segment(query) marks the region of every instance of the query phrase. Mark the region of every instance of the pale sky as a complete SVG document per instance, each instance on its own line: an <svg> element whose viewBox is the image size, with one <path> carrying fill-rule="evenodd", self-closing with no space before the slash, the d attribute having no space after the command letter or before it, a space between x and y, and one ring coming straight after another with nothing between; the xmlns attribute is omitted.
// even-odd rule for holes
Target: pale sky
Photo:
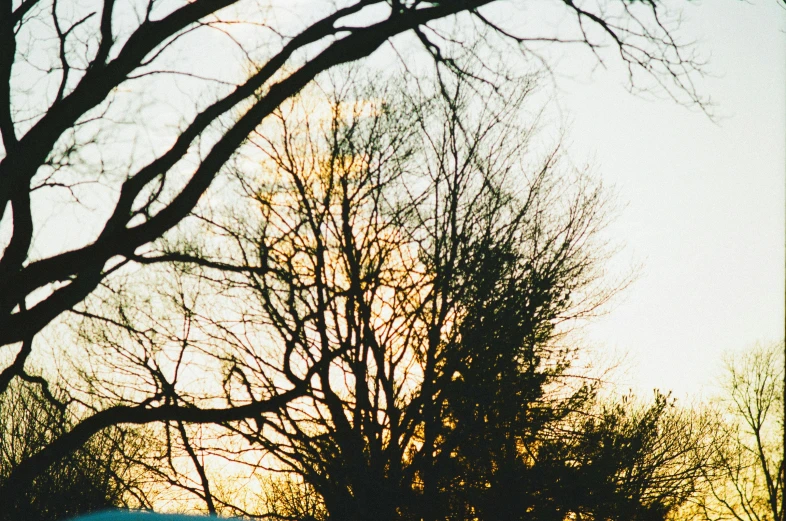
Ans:
<svg viewBox="0 0 786 521"><path fill-rule="evenodd" d="M628 371L619 382L642 393L656 387L674 391L676 396L695 395L718 374L721 353L784 337L784 189L786 182L786 10L775 0L706 0L702 2L673 2L684 7L683 39L696 41L696 50L710 61L706 70L713 75L699 82L699 90L715 101L716 122L694 108L681 107L669 99L647 99L628 94L618 61L590 73L587 65L593 62L584 49L565 56L557 68L559 92L555 93L561 120L569 123L566 151L577 165L588 161L603 180L615 186L619 202L625 204L608 235L625 246L614 265L623 267L642 264L641 276L615 303L609 314L591 323L586 333L599 352L628 353Z"/></svg>
<svg viewBox="0 0 786 521"><path fill-rule="evenodd" d="M561 105L570 125L570 153L577 162L589 158L603 179L615 185L620 202L627 204L608 233L626 245L618 263L641 262L643 269L636 283L623 294L609 314L590 325L588 335L599 349L629 354L629 370L620 382L642 393L654 388L673 390L676 397L709 395L723 352L784 338L784 188L786 184L786 10L774 0L714 0L686 6L682 35L697 42L697 49L710 60L707 69L713 75L700 83L701 92L714 98L717 123L698 111L681 107L669 100L647 100L627 94L618 70L600 71L561 84Z"/></svg>

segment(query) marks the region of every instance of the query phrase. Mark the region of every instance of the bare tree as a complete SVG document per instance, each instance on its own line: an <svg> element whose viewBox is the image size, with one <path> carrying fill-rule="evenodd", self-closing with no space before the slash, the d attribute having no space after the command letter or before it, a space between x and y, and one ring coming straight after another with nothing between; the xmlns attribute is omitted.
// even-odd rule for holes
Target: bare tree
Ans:
<svg viewBox="0 0 786 521"><path fill-rule="evenodd" d="M782 430L783 426L782 377L784 369L782 344L758 345L738 356L727 358L721 400L721 428L715 454L715 463L721 472L708 481L708 497L701 505L704 518L710 520L732 519L739 520L776 521L782 519L784 494Z"/></svg>
<svg viewBox="0 0 786 521"><path fill-rule="evenodd" d="M454 20L462 30L472 26L486 31L482 37L512 43L526 53L532 41L579 41L603 58L599 47L609 42L629 68L632 78L647 73L672 92L699 101L690 82L696 63L666 27L661 3L614 0L593 5L554 1L554 5L570 14L576 25L571 35L514 34L504 15L492 10L490 0L420 1L360 0L326 8L320 19L310 14L296 23L275 4L267 7L246 0L142 1L119 4L111 0L84 2L56 0L4 0L0 5L0 127L3 146L0 162L0 228L4 248L0 262L0 347L5 364L0 372L0 394L17 378L40 378L47 367L31 368L32 354L43 342L40 333L66 312L86 313L82 303L109 279L143 274L152 263L174 260L147 255L161 239L176 230L211 188L239 147L284 103L325 70L366 57L397 35L410 34L442 68L465 75L455 53L468 48L438 20ZM292 373L287 391L237 405L188 401L174 393L171 376L154 364L147 365L151 385L132 397L117 389L118 400L84 404L73 427L18 464L6 483L26 483L55 461L79 448L95 434L112 425L158 422L221 423L256 417L277 410L304 391L311 376ZM238 62L246 74L222 75L228 62ZM43 234L45 220L70 227ZM106 390L112 386L112 378L95 383ZM253 269L226 264L226 268L253 273ZM69 357L67 345L55 358ZM198 262L186 255L180 262Z"/></svg>
<svg viewBox="0 0 786 521"><path fill-rule="evenodd" d="M200 254L202 268L188 272L192 287L216 284L243 306L232 327L225 314L188 308L209 329L267 332L265 349L237 334L222 336L222 343L239 348L220 352L232 369L225 386L245 389L250 398L288 375L310 374L309 391L275 414L225 425L263 455L255 468L298 476L305 488L281 488L267 515L276 519L304 514L303 504L332 519L432 519L563 518L570 515L609 519L662 519L693 495L703 459L694 449L709 425L672 412L673 403L660 396L651 407L629 412L625 404L594 412L594 382L566 376L575 349L560 334L568 320L591 312L615 290L597 283L605 250L595 237L604 220L602 191L585 174L560 170L556 152L535 163L528 146L532 132L519 117L531 83L512 84L506 104L478 103L465 84L443 85L431 98L378 90L324 89L335 96L320 104L311 91L284 107L251 142L260 150L253 162L238 163L237 181L246 196L233 199L230 214L200 214L203 237L220 237L219 242L191 244L184 249ZM214 261L218 252L259 269L228 272Z"/></svg>
<svg viewBox="0 0 786 521"><path fill-rule="evenodd" d="M4 498L0 519L11 521L21 519L36 521L63 519L81 513L123 506L145 506L144 495L139 486L140 474L129 461L143 450L141 437L116 429L109 429L92 438L77 451L59 461L46 473L28 484L11 484ZM72 422L65 404L34 383L18 380L11 384L0 404L0 483L5 484L15 467L68 430Z"/></svg>
<svg viewBox="0 0 786 521"><path fill-rule="evenodd" d="M323 501L313 488L304 483L301 478L288 474L280 478L271 478L266 481L265 506L266 517L272 519L300 521L321 521L327 519Z"/></svg>

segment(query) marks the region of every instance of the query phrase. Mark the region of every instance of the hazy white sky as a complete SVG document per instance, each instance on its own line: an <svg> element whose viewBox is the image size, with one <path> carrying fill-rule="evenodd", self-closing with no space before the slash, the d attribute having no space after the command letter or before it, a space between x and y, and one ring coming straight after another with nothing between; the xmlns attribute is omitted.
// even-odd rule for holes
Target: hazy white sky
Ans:
<svg viewBox="0 0 786 521"><path fill-rule="evenodd" d="M712 75L700 84L701 91L715 100L716 123L700 112L678 106L669 100L647 100L627 94L618 70L601 71L562 84L561 103L570 125L571 154L578 162L589 157L603 178L616 186L620 201L627 204L609 233L626 244L621 260L641 263L644 268L637 282L626 291L609 314L590 326L589 335L599 348L629 353L630 368L623 383L643 392L653 388L672 389L676 396L695 395L714 381L723 351L743 348L759 341L776 341L784 336L784 188L786 184L786 10L775 0L714 0L686 6L682 35L697 42L697 49L710 59L707 69Z"/></svg>
<svg viewBox="0 0 786 521"><path fill-rule="evenodd" d="M721 353L763 341L775 341L783 337L784 297L784 189L786 182L786 11L777 0L705 0L701 2L673 2L684 7L683 39L696 41L697 50L710 60L706 70L712 74L699 84L701 92L714 98L716 122L696 109L685 108L668 99L652 100L630 95L624 87L624 71L611 61L609 70L598 69L592 74L580 72L591 60L586 51L566 56L557 70L565 75L557 81L560 116L570 124L567 150L575 163L590 161L603 179L616 186L619 200L627 205L608 232L625 246L618 264L640 263L644 267L638 280L619 298L611 312L588 327L589 337L601 351L629 352L631 369L623 383L643 392L654 387L674 390L676 395L695 394L717 374Z"/></svg>

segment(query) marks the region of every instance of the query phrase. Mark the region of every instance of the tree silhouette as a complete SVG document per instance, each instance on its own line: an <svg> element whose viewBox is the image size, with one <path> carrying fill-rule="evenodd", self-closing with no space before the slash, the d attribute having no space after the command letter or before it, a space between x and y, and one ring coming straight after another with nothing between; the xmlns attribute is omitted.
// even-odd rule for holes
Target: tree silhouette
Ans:
<svg viewBox="0 0 786 521"><path fill-rule="evenodd" d="M137 481L137 476L127 459L142 450L139 439L118 430L110 430L94 437L76 451L61 459L46 472L27 484L8 483L0 519L7 520L22 519L36 521L63 519L83 513L128 505L140 492ZM0 404L0 482L5 485L15 467L68 430L70 421L64 404L34 385L16 380L9 388Z"/></svg>
<svg viewBox="0 0 786 521"><path fill-rule="evenodd" d="M706 520L736 519L779 520L783 515L784 482L783 477L783 448L781 441L783 416L782 401L782 350L779 344L756 346L736 358L728 357L723 378L723 391L717 440L713 457L715 473L709 476L707 496L700 506L700 514Z"/></svg>
<svg viewBox="0 0 786 521"><path fill-rule="evenodd" d="M563 338L564 326L572 318L590 313L615 290L600 283L598 268L606 256L594 237L604 222L602 190L583 173L560 170L557 153L548 154L532 172L528 138L533 134L518 118L532 84L511 84L504 103L484 102L480 107L466 83L441 83L430 96L381 90L321 87L333 97L319 105L310 91L281 110L275 122L250 139L261 154L235 174L244 196L230 198L228 212L200 213L201 231L189 237L221 237L218 241L177 242L163 254L181 260L198 251L201 268L183 268L184 287L198 288L209 297L182 310L206 333L189 340L204 355L215 356L230 368L223 386L252 400L289 380L309 378L308 390L275 413L224 425L262 455L252 467L292 475L304 485L279 491L268 515L296 515L302 503L330 519L563 519L570 515L600 519L663 519L690 498L701 475L695 442L707 433L668 409L673 405L661 396L650 406L628 411L629 404L598 409L593 382L567 376L576 349ZM215 261L219 251L248 268L229 271ZM228 295L243 310L232 315L212 295ZM234 504L229 511L260 516ZM264 347L251 340L265 337Z"/></svg>
<svg viewBox="0 0 786 521"><path fill-rule="evenodd" d="M249 0L195 0L187 2L86 3L51 0L4 0L0 6L0 130L3 145L0 173L0 223L4 248L0 262L0 346L5 364L0 374L0 393L5 393L15 378L42 378L46 371L30 367L44 330L71 312L84 315L84 301L110 279L144 272L174 258L145 256L188 218L245 141L284 103L322 73L336 66L364 58L398 35L411 34L442 70L467 76L457 55L475 48L443 31L440 20L454 20L462 30L475 23L490 40L507 42L528 53L532 42L581 41L603 59L599 46L610 42L628 67L632 80L647 74L676 95L700 102L689 80L697 65L667 30L659 2L609 1L592 7L554 0L575 22L571 35L519 35L509 29L504 16L485 10L491 0L409 1L358 0L327 9L320 19L310 13L305 22L289 24ZM305 391L308 378L296 374L288 391L238 406L201 406L178 399L160 369L152 366L154 389L150 394L103 404L91 403L70 429L15 466L6 483L27 483L54 462L82 447L94 434L114 425L158 422L219 423L237 421L274 412ZM219 34L250 73L237 82L213 76L204 43L209 47ZM38 233L46 219L67 224L69 212L76 212L80 223L57 235L63 242L59 248ZM184 99L194 103L176 107L170 120L153 98L139 98L145 93L174 104ZM200 264L193 257L181 256L178 262ZM67 346L55 359L69 358ZM217 68L233 60L214 59Z"/></svg>

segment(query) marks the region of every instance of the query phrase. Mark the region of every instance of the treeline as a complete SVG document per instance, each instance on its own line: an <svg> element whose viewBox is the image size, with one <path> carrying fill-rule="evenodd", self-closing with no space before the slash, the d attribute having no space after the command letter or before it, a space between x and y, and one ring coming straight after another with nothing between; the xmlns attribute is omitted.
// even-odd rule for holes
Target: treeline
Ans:
<svg viewBox="0 0 786 521"><path fill-rule="evenodd" d="M143 251L128 254L145 275L123 265L61 323L57 339L69 343L70 362L58 365L48 380L23 372L7 385L0 406L0 520L53 520L110 507L174 509L244 517L296 520L538 520L657 521L676 518L781 520L783 515L782 362L780 348L760 348L729 364L725 394L715 403L691 409L658 392L649 398L607 393L602 376L581 366L582 345L571 331L629 282L609 279L603 269L612 251L601 232L608 219L607 193L593 175L568 165L558 144L545 152L527 104L536 83L532 78L489 85L480 81L442 79L430 85L364 81L350 70L339 80L326 78L275 110L240 148L220 178L221 188L199 203L177 229ZM84 437L82 424L111 416L104 428ZM153 409L166 412L157 423L136 414Z"/></svg>

